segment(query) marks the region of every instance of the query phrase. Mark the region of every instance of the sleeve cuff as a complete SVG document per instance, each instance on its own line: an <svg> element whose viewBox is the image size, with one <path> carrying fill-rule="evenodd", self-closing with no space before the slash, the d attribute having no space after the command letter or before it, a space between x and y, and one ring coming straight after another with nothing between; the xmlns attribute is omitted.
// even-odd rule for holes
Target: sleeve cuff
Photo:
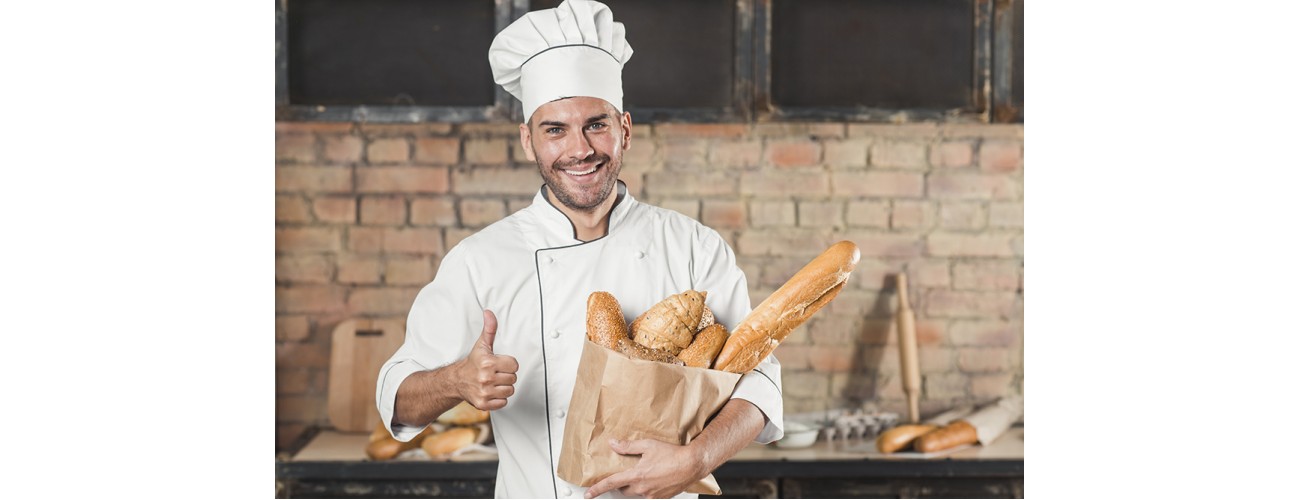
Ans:
<svg viewBox="0 0 1300 500"><path fill-rule="evenodd" d="M732 399L743 399L755 405L767 418L767 422L754 441L760 444L766 444L782 438L784 432L783 405L781 393L779 365L764 363L760 367L742 376L732 395Z"/></svg>
<svg viewBox="0 0 1300 500"><path fill-rule="evenodd" d="M413 373L425 370L417 364L408 360L394 364L389 370L382 375L382 381L377 396L377 403L382 423L392 436L399 441L408 442L420 433L425 427L415 427L393 424L394 407L397 391L403 381Z"/></svg>

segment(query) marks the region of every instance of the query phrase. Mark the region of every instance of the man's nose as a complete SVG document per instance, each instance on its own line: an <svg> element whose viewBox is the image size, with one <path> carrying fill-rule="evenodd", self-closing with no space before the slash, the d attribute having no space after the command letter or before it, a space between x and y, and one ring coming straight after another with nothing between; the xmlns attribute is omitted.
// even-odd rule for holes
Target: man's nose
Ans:
<svg viewBox="0 0 1300 500"><path fill-rule="evenodd" d="M570 140L567 145L567 156L574 161L581 161L591 157L594 153L594 149L585 134L580 133L578 134L570 134Z"/></svg>

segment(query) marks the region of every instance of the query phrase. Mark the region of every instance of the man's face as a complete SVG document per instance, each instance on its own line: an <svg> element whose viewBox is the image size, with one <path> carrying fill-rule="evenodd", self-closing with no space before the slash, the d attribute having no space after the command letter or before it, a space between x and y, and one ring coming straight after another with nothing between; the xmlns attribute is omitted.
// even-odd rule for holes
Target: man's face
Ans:
<svg viewBox="0 0 1300 500"><path fill-rule="evenodd" d="M545 183L556 199L574 211L592 212L611 195L620 171L623 153L630 144L630 113L619 114L614 107L602 99L590 97L573 97L545 103L534 112L529 123L520 125L520 136L527 158L537 163Z"/></svg>

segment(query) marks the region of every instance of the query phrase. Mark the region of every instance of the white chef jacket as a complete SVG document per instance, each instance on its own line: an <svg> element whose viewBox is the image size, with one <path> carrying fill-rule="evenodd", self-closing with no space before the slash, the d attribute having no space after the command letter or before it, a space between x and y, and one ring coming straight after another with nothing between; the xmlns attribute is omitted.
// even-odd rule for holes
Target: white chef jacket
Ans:
<svg viewBox="0 0 1300 500"><path fill-rule="evenodd" d="M733 252L717 232L677 212L637 202L619 182L619 200L611 211L608 235L589 242L579 241L571 221L544 197L544 185L530 205L465 239L446 254L433 281L419 292L409 314L404 345L382 366L377 383L377 405L384 423L398 440L408 441L423 429L391 424L396 393L403 380L414 372L442 367L466 356L482 331L482 309L494 311L498 322L494 354L515 356L520 366L515 391L505 408L491 412L491 424L500 458L495 493L496 497L581 498L587 489L563 480L555 474L567 411L584 342L587 298L593 291L608 291L618 299L626 319L633 318L670 295L691 289L708 292L706 302L719 322L732 329L751 311L745 275L736 264ZM771 355L757 369L741 378L732 396L752 402L769 420L755 441L766 444L784 435L780 366ZM617 489L602 496L621 497Z"/></svg>

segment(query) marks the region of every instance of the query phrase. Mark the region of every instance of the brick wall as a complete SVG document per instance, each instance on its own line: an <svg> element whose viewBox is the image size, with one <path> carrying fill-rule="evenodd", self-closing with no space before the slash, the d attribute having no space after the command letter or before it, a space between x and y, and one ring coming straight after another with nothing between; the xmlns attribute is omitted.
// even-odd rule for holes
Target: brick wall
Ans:
<svg viewBox="0 0 1300 500"><path fill-rule="evenodd" d="M922 413L930 414L964 402L978 403L1023 390L1023 127L1019 125L935 124L778 123L636 125L621 177L639 199L685 213L720 231L732 245L749 279L752 304L757 305L812 257L837 240L849 239L861 246L863 257L851 283L833 303L796 331L776 351L783 365L787 413L875 403L880 408L906 413L891 315L897 304L893 273L908 271L911 302L916 313L922 378ZM364 125L345 123L276 123L276 448L284 447L308 425L327 426L326 400L331 331L348 317L404 319L415 294L433 276L444 253L469 234L527 205L541 182L535 166L524 158L515 124Z"/></svg>

